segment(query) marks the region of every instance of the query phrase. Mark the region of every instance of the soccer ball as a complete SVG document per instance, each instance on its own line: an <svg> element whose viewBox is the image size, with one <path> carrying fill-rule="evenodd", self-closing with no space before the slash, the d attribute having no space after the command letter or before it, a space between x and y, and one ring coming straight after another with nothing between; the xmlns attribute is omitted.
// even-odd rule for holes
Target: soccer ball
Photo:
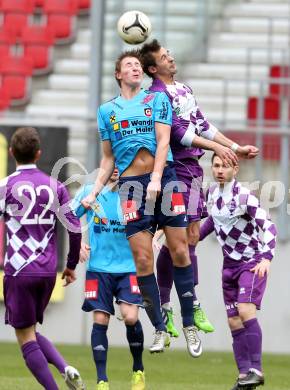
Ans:
<svg viewBox="0 0 290 390"><path fill-rule="evenodd" d="M117 30L119 35L126 43L131 44L138 44L143 42L147 39L151 32L152 26L149 18L142 12L135 10L126 12L119 18L117 26Z"/></svg>

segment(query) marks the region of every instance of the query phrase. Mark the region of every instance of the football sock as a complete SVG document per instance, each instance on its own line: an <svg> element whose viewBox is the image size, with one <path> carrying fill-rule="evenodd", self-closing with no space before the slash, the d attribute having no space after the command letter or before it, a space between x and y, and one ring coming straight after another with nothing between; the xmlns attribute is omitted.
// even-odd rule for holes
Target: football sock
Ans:
<svg viewBox="0 0 290 390"><path fill-rule="evenodd" d="M233 340L233 344L232 344L235 360L240 374L247 374L250 368L251 364L249 353L248 342L245 328L241 328L236 330L231 331Z"/></svg>
<svg viewBox="0 0 290 390"><path fill-rule="evenodd" d="M251 366L250 368L253 368L261 372L262 370L261 366L262 344L262 332L259 324L257 318L252 319L244 322L243 324L246 330L246 334L249 348L249 352L250 356Z"/></svg>
<svg viewBox="0 0 290 390"><path fill-rule="evenodd" d="M21 350L22 348L22 354L27 366L39 383L47 390L58 390L58 387L48 366L48 363L39 345L36 341L31 341L22 345Z"/></svg>
<svg viewBox="0 0 290 390"><path fill-rule="evenodd" d="M139 371L137 370L143 371L144 369L142 358L143 349L144 337L142 326L140 321L139 320L133 325L127 325L126 323L126 332L127 338L132 356L133 358L133 371Z"/></svg>
<svg viewBox="0 0 290 390"><path fill-rule="evenodd" d="M173 266L171 257L168 249L165 245L161 247L156 263L157 275L158 286L160 291L160 296L161 306L165 303L170 302L170 293L172 288L173 282Z"/></svg>
<svg viewBox="0 0 290 390"><path fill-rule="evenodd" d="M198 283L198 268L197 257L195 252L196 246L192 245L189 245L189 254L193 270L194 284L195 287Z"/></svg>
<svg viewBox="0 0 290 390"><path fill-rule="evenodd" d="M91 336L91 345L94 359L97 371L97 375L98 381L108 381L106 373L107 355L108 347L108 343L107 332L108 326L95 323L93 325Z"/></svg>
<svg viewBox="0 0 290 390"><path fill-rule="evenodd" d="M41 333L36 332L36 338L39 345L48 363L52 364L58 369L61 374L65 374L65 367L68 366L68 365L62 356L51 342L46 338L40 334Z"/></svg>
<svg viewBox="0 0 290 390"><path fill-rule="evenodd" d="M183 328L188 326L193 325L193 270L191 265L189 265L185 267L178 267L174 266L173 269L174 281L181 308L181 312L183 324Z"/></svg>
<svg viewBox="0 0 290 390"><path fill-rule="evenodd" d="M156 279L154 273L146 276L138 276L137 279L143 300L143 304L147 314L152 324L156 330L162 331L166 331L166 327L163 321L162 316L160 304L160 300L159 291Z"/></svg>

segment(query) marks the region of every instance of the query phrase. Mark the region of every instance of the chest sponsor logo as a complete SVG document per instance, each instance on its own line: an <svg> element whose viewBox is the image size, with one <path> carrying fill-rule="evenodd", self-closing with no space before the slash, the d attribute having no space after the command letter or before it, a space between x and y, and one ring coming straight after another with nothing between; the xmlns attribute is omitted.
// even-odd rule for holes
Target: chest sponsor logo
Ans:
<svg viewBox="0 0 290 390"><path fill-rule="evenodd" d="M96 233L100 233L105 230L106 230L106 226L108 223L108 219L106 218L101 218L97 216L95 216L94 219L94 232Z"/></svg>
<svg viewBox="0 0 290 390"><path fill-rule="evenodd" d="M137 282L137 278L136 275L130 275L130 281L131 293L134 294L140 294L140 290Z"/></svg>
<svg viewBox="0 0 290 390"><path fill-rule="evenodd" d="M182 193L173 193L172 196L172 210L175 214L179 215L180 214L185 214L186 212L184 201Z"/></svg>
<svg viewBox="0 0 290 390"><path fill-rule="evenodd" d="M94 280L86 280L85 285L85 299L93 300L97 300L98 294L98 280L96 279Z"/></svg>
<svg viewBox="0 0 290 390"><path fill-rule="evenodd" d="M147 117L151 117L152 115L152 109L150 108L146 108L144 109L144 113Z"/></svg>
<svg viewBox="0 0 290 390"><path fill-rule="evenodd" d="M121 127L124 128L128 128L130 125L128 120L124 120L122 121L121 122Z"/></svg>

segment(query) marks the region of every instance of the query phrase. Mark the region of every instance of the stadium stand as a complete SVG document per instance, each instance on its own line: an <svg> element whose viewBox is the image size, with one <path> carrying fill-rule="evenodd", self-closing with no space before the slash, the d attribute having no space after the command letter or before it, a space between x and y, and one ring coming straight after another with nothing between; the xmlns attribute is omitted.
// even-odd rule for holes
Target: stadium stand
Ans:
<svg viewBox="0 0 290 390"><path fill-rule="evenodd" d="M261 95L264 99L263 117L273 121L280 117L288 100L288 91L278 81L288 75L290 15L289 0L221 0L225 7L220 17L207 20L206 54L203 60L194 56L203 52L200 41L194 49L195 33L201 29L202 23L198 17L198 7L215 1L185 0L168 0L165 12L161 7L162 1L150 0L106 0L105 29L103 43L103 54L102 101L107 100L117 89L113 76L113 61L120 50L128 46L123 45L116 33L116 20L122 12L137 7L149 15L153 25L153 34L168 46L176 57L179 69L178 77L191 85L201 108L209 120L232 138L240 140L238 130L246 130L249 123L254 125L242 134L243 143L255 144L259 132L256 125L259 120ZM76 22L76 36L58 45L59 39L54 39L51 62L54 66L39 74L33 69L33 76L21 74L22 80L32 80L27 87L25 99L13 99L3 81L6 77L0 66L0 100L1 124L14 126L31 125L37 126L48 125L69 128L68 155L86 166L90 152L94 147L96 152L96 136L95 127L90 127L86 121L90 65L89 61L91 36L88 13L91 2L87 0L77 0L78 10L70 15ZM279 258L271 276L274 288L267 298L271 311L265 322L268 336L265 340L266 348L275 352L289 352L289 345L285 341L289 335L289 323L284 306L276 303L289 301L289 289L281 289L281 281L288 271L288 246L280 246L278 254ZM48 19L45 13L45 5L51 0L33 0L34 7L31 12L23 12L24 17L17 15L12 18L20 18L19 31L13 30L2 5L5 0L0 0L0 58L15 56L22 58L25 51L24 31L32 25L47 29ZM276 160L283 155L278 134L264 134L262 156L269 161L258 159L254 162L243 162L241 177L248 182L256 180L283 180L287 189L289 172L288 165ZM82 298L78 288L67 295L65 303L49 312L51 324L48 330L58 342L71 342L72 334L66 331L70 325L59 328L60 312L66 320L68 314L76 318L73 336L74 342L81 343L90 339L89 331L81 321L79 313ZM211 297L220 297L220 286L216 286L215 277L221 265L211 261L208 266L202 264L208 283L203 293L210 312L214 315L218 331L214 338L206 338L207 348L224 349L230 346L227 333L222 331L224 327L224 318L221 314L222 302ZM283 221L279 221L279 233L283 240L289 240L289 214L281 207ZM210 239L204 251L204 257L220 256ZM68 169L68 176L80 171L70 163ZM281 318L278 336L273 334L277 318ZM9 333L2 327L2 339L12 340ZM119 343L119 332L114 330L115 344ZM276 130L286 138L282 125ZM176 339L175 346L183 348L183 344ZM270 82L266 81L269 76L278 78ZM207 160L203 158L202 166L206 168ZM261 90L261 82L265 82L266 87ZM274 213L274 217L281 212L278 208ZM267 131L267 126L263 123L263 131ZM257 165L263 166L259 172ZM6 68L5 72L14 73ZM162 20L162 13L167 16Z"/></svg>

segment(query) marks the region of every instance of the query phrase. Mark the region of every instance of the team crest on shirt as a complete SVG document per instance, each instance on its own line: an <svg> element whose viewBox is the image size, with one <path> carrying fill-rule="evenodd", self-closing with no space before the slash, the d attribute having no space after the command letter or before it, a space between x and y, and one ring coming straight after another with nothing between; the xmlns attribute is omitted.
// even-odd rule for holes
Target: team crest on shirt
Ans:
<svg viewBox="0 0 290 390"><path fill-rule="evenodd" d="M152 108L148 107L149 108L144 108L144 113L147 117L151 117L152 115Z"/></svg>
<svg viewBox="0 0 290 390"><path fill-rule="evenodd" d="M146 104L149 103L153 98L154 100L155 95L156 94L149 94L143 99L142 104Z"/></svg>
<svg viewBox="0 0 290 390"><path fill-rule="evenodd" d="M235 199L233 198L230 203L228 209L229 207L230 214L233 214L235 210L237 207L237 205Z"/></svg>

